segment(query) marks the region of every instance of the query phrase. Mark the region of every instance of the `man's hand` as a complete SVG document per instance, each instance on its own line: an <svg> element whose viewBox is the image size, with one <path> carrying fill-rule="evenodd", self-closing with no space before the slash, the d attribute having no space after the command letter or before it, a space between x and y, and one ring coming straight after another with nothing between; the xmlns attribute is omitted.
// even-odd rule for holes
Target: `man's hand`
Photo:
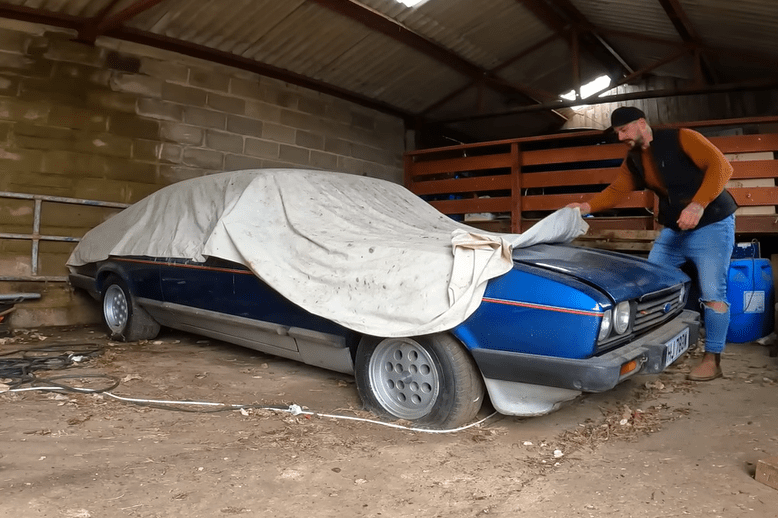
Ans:
<svg viewBox="0 0 778 518"><path fill-rule="evenodd" d="M582 216L589 214L591 212L591 208L589 204L585 202L583 203L572 203L567 205L566 208L579 208Z"/></svg>
<svg viewBox="0 0 778 518"><path fill-rule="evenodd" d="M687 230L695 228L703 215L704 209L699 203L692 202L683 210L677 222L678 226L681 230Z"/></svg>

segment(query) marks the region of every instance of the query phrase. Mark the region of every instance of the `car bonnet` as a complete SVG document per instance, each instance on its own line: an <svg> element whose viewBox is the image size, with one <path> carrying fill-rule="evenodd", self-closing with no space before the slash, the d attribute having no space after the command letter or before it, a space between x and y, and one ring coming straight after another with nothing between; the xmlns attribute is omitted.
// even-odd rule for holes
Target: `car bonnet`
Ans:
<svg viewBox="0 0 778 518"><path fill-rule="evenodd" d="M532 247L513 249L513 263L524 264L571 276L587 284L597 287L608 294L616 301L636 298L643 295L690 280L682 271L655 265L642 258L601 250L563 245L537 245Z"/></svg>

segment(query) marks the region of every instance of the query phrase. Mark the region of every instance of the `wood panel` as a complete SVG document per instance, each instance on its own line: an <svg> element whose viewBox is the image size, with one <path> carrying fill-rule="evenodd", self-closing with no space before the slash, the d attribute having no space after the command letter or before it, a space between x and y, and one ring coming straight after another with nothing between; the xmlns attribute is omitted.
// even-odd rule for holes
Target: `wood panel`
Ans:
<svg viewBox="0 0 778 518"><path fill-rule="evenodd" d="M542 173L526 173L522 175L522 184L524 188L562 187L575 186L609 184L615 179L619 169L617 166L613 168L601 168L577 170L571 170Z"/></svg>
<svg viewBox="0 0 778 518"><path fill-rule="evenodd" d="M412 184L412 191L420 195L441 194L462 193L484 191L506 190L510 192L512 185L512 179L511 175L502 175L498 176L493 176L469 178L437 180L433 180L422 182L416 182Z"/></svg>
<svg viewBox="0 0 778 518"><path fill-rule="evenodd" d="M533 165L558 164L581 162L623 159L626 153L624 144L607 144L607 145L559 148L553 149L530 151L522 152L524 166Z"/></svg>
<svg viewBox="0 0 778 518"><path fill-rule="evenodd" d="M709 140L721 150L724 154L743 153L769 151L774 151L778 150L778 133L768 133L770 134L742 135L722 137L711 137Z"/></svg>
<svg viewBox="0 0 778 518"><path fill-rule="evenodd" d="M732 178L737 179L778 178L778 160L756 160L752 161L731 161L734 170Z"/></svg>
<svg viewBox="0 0 778 518"><path fill-rule="evenodd" d="M504 229L509 225L512 232L523 232L536 223L538 219L526 219L527 215L549 213L570 203L588 201L595 193L591 187L610 184L618 175L618 165L625 155L624 144L574 145L564 135L519 139L418 151L406 155L406 184L412 191L422 195L460 195L463 199L432 201L432 205L447 214L496 213L510 213L509 223L504 219L473 223L484 227ZM591 229L587 241L598 246L612 246L638 250L645 249L649 241L642 232L654 232L657 226L651 214L636 217L619 215L621 209L643 208L654 211L657 198L649 190L632 193L612 210L618 217L599 216L587 219ZM778 205L778 188L773 182L778 176L778 159L770 160L768 156L753 156L759 160L733 160L733 180L741 180L728 189L741 207L763 207L767 210ZM778 153L778 133L710 137L713 143L726 154L762 153ZM759 214L760 209L749 209L756 214L737 214L737 233L758 234L778 234L778 214ZM431 179L435 175L452 175L463 171L478 171L479 177ZM476 198L476 192L503 191L511 193L511 197ZM727 126L721 120L697 126ZM531 147L543 146L548 149L521 150L524 144ZM612 161L615 165L603 168L603 161ZM500 174L490 174L490 170L500 170ZM466 197L466 193L474 193L472 198ZM509 144L510 152L504 152Z"/></svg>
<svg viewBox="0 0 778 518"><path fill-rule="evenodd" d="M736 216L736 232L741 233L764 234L774 234L778 233L778 217L775 215L765 215L763 216Z"/></svg>
<svg viewBox="0 0 778 518"><path fill-rule="evenodd" d="M479 198L452 200L434 201L428 202L434 207L441 212L445 214L493 213L511 212L511 197L496 197L494 198Z"/></svg>
<svg viewBox="0 0 778 518"><path fill-rule="evenodd" d="M778 187L744 187L742 188L729 188L728 190L735 199L739 206L757 206L776 205L778 202Z"/></svg>
<svg viewBox="0 0 778 518"><path fill-rule="evenodd" d="M588 194L568 194L546 195L527 195L523 196L523 209L526 211L543 211L556 210L565 206L570 203L584 201L592 196L589 192ZM614 208L652 208L654 201L654 194L648 191L635 191L631 193Z"/></svg>
<svg viewBox="0 0 778 518"><path fill-rule="evenodd" d="M603 218L587 218L586 221L590 228L589 232L604 229L619 231L627 230L628 231L647 231L652 229L654 224L652 215L642 217L625 217ZM522 232L526 231L540 220L528 220L526 219L522 221Z"/></svg>
<svg viewBox="0 0 778 518"><path fill-rule="evenodd" d="M452 173L465 171L484 170L502 168L509 168L511 164L511 157L510 153L497 154L482 156L475 156L437 160L411 162L410 167L410 173L412 177L433 175L445 173Z"/></svg>

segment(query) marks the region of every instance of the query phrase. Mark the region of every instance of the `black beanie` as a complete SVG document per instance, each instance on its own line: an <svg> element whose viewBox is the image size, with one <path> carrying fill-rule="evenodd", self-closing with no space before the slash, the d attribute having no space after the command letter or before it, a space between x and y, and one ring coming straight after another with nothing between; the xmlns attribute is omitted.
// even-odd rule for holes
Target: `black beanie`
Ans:
<svg viewBox="0 0 778 518"><path fill-rule="evenodd" d="M634 107L619 107L611 113L611 129L621 126L642 118L646 117L643 111Z"/></svg>

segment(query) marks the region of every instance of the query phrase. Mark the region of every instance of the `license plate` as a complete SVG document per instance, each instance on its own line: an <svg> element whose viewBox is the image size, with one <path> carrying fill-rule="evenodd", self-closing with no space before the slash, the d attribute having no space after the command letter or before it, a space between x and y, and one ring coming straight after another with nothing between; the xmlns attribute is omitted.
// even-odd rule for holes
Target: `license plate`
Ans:
<svg viewBox="0 0 778 518"><path fill-rule="evenodd" d="M679 334L670 340L665 344L666 350L666 357L665 368L675 361L685 352L686 352L689 346L689 328L685 329Z"/></svg>

